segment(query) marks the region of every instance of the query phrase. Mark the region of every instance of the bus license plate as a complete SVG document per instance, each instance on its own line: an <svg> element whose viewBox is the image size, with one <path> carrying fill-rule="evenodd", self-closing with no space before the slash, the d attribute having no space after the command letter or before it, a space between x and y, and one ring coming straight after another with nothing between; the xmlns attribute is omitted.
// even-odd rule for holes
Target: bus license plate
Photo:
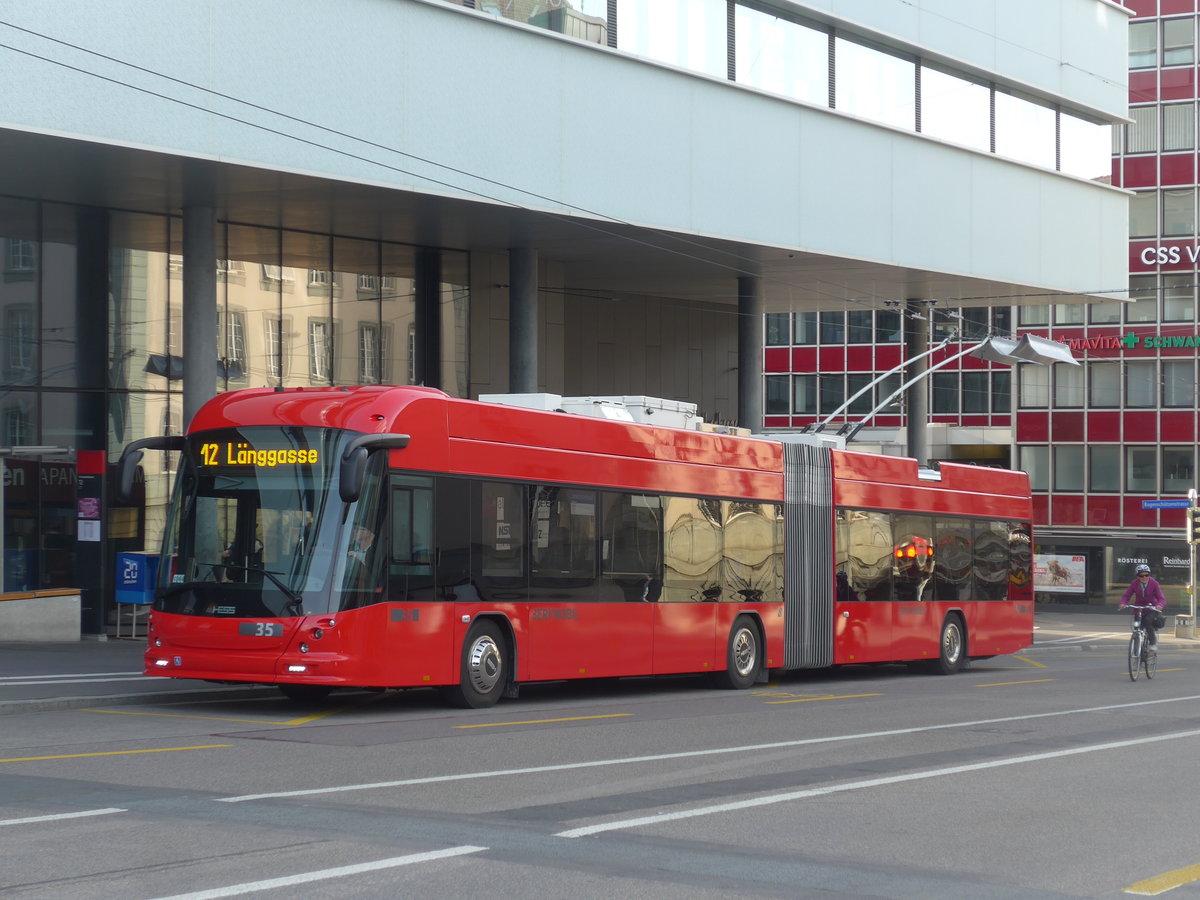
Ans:
<svg viewBox="0 0 1200 900"><path fill-rule="evenodd" d="M283 625L279 623L263 622L250 622L248 623L240 623L238 629L238 634L259 637L283 637L284 629Z"/></svg>

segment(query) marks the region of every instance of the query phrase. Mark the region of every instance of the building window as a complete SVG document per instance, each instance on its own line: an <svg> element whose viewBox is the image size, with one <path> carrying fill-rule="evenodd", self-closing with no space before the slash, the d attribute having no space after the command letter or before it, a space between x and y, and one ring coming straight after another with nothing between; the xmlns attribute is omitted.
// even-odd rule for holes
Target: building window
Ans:
<svg viewBox="0 0 1200 900"><path fill-rule="evenodd" d="M899 312L894 310L884 310L876 312L876 341L882 343L899 343L902 338L902 326Z"/></svg>
<svg viewBox="0 0 1200 900"><path fill-rule="evenodd" d="M262 264L262 280L267 283L292 282L294 279L291 268L284 268L278 265L266 264Z"/></svg>
<svg viewBox="0 0 1200 900"><path fill-rule="evenodd" d="M794 344L818 344L818 320L815 311L795 314L795 325Z"/></svg>
<svg viewBox="0 0 1200 900"><path fill-rule="evenodd" d="M265 320L264 336L266 353L266 367L268 378L279 380L284 376L284 361L286 357L284 325L282 318L275 316L268 316Z"/></svg>
<svg viewBox="0 0 1200 900"><path fill-rule="evenodd" d="M846 412L848 416L862 416L870 414L873 410L875 403L872 391L867 389L874 378L873 373L850 373L846 375L847 385L847 400L862 392L850 405Z"/></svg>
<svg viewBox="0 0 1200 900"><path fill-rule="evenodd" d="M972 414L987 413L989 409L989 373L982 371L962 372L962 412Z"/></svg>
<svg viewBox="0 0 1200 900"><path fill-rule="evenodd" d="M19 239L6 239L5 246L4 268L6 272L14 273L19 272L29 272L34 270L36 266L36 245L34 241Z"/></svg>
<svg viewBox="0 0 1200 900"><path fill-rule="evenodd" d="M1127 407L1144 408L1154 407L1158 399L1158 392L1156 388L1156 363L1152 361L1126 361L1125 366L1125 403Z"/></svg>
<svg viewBox="0 0 1200 900"><path fill-rule="evenodd" d="M1031 305L1019 307L1018 321L1020 325L1024 326L1049 325L1049 305Z"/></svg>
<svg viewBox="0 0 1200 900"><path fill-rule="evenodd" d="M1195 277L1190 275L1162 275L1163 319L1169 321L1192 321L1194 317L1195 305L1194 299L1195 291Z"/></svg>
<svg viewBox="0 0 1200 900"><path fill-rule="evenodd" d="M1025 471L1029 476L1031 489L1035 491L1047 491L1049 487L1049 448L1045 446L1021 446L1019 450L1019 462L1021 470Z"/></svg>
<svg viewBox="0 0 1200 900"><path fill-rule="evenodd" d="M227 378L242 379L248 377L248 362L246 342L246 324L244 311L230 311L228 315L228 327L225 362L225 374Z"/></svg>
<svg viewBox="0 0 1200 900"><path fill-rule="evenodd" d="M1119 362L1091 362L1087 367L1089 383L1089 405L1093 408L1119 408L1121 396L1120 386L1121 366Z"/></svg>
<svg viewBox="0 0 1200 900"><path fill-rule="evenodd" d="M1195 234L1195 188L1171 189L1162 191L1162 212L1163 216L1162 231L1163 236L1189 236Z"/></svg>
<svg viewBox="0 0 1200 900"><path fill-rule="evenodd" d="M846 336L848 344L871 344L874 336L873 315L871 310L849 310L847 314L847 323Z"/></svg>
<svg viewBox="0 0 1200 900"><path fill-rule="evenodd" d="M992 389L992 412L996 414L1007 414L1011 412L1011 371L996 371L991 373Z"/></svg>
<svg viewBox="0 0 1200 900"><path fill-rule="evenodd" d="M1019 404L1021 408L1046 408L1049 403L1049 367L1037 367L1025 365L1020 368L1019 375Z"/></svg>
<svg viewBox="0 0 1200 900"><path fill-rule="evenodd" d="M998 88L994 92L995 126L995 154L1051 169L1057 168L1057 117L1054 109L1011 94Z"/></svg>
<svg viewBox="0 0 1200 900"><path fill-rule="evenodd" d="M1110 445L1108 446L1092 446L1088 448L1089 462L1088 489L1092 492L1104 492L1115 493L1120 491L1120 447Z"/></svg>
<svg viewBox="0 0 1200 900"><path fill-rule="evenodd" d="M1129 59L1129 69L1153 67L1157 65L1157 40L1158 32L1157 21L1151 21L1134 22L1129 25L1128 37Z"/></svg>
<svg viewBox="0 0 1200 900"><path fill-rule="evenodd" d="M1131 302L1126 305L1126 322L1151 322L1157 320L1157 277L1153 275L1147 276L1130 276L1129 281L1129 296Z"/></svg>
<svg viewBox="0 0 1200 900"><path fill-rule="evenodd" d="M768 375L764 377L765 385L764 412L768 415L787 415L789 411L789 385L790 377L786 375Z"/></svg>
<svg viewBox="0 0 1200 900"><path fill-rule="evenodd" d="M912 131L916 126L916 67L913 61L838 37L835 41L836 74L835 85L835 106L838 110L873 121Z"/></svg>
<svg viewBox="0 0 1200 900"><path fill-rule="evenodd" d="M1090 324L1115 324L1120 323L1121 319L1122 308L1125 304L1119 301L1102 301L1088 305L1088 316Z"/></svg>
<svg viewBox="0 0 1200 900"><path fill-rule="evenodd" d="M845 314L841 312L823 312L819 314L820 328L820 342L825 345L843 343L845 335Z"/></svg>
<svg viewBox="0 0 1200 900"><path fill-rule="evenodd" d="M1156 455L1158 450L1154 447L1132 447L1126 447L1126 491L1132 493L1136 492L1153 493L1157 492L1158 488Z"/></svg>
<svg viewBox="0 0 1200 900"><path fill-rule="evenodd" d="M1083 324L1085 313L1085 307L1081 304L1056 304L1054 307L1054 317L1055 323L1060 325Z"/></svg>
<svg viewBox="0 0 1200 900"><path fill-rule="evenodd" d="M1059 445L1054 448L1054 490L1059 491L1082 492L1084 479L1084 447L1080 445Z"/></svg>
<svg viewBox="0 0 1200 900"><path fill-rule="evenodd" d="M37 338L35 331L34 308L29 304L14 304L4 309L4 332L5 364L4 368L6 379L12 382L19 382L27 380L33 375Z"/></svg>
<svg viewBox="0 0 1200 900"><path fill-rule="evenodd" d="M1184 359L1182 360L1163 360L1162 365L1162 406L1170 408L1193 408L1196 400L1195 359Z"/></svg>
<svg viewBox="0 0 1200 900"><path fill-rule="evenodd" d="M932 377L932 414L956 414L960 413L959 398L959 373L953 373L935 372Z"/></svg>
<svg viewBox="0 0 1200 900"><path fill-rule="evenodd" d="M331 364L331 331L330 322L325 319L310 319L309 324L309 376L312 381L324 384L330 382Z"/></svg>
<svg viewBox="0 0 1200 900"><path fill-rule="evenodd" d="M1162 478L1161 493L1166 494L1186 494L1194 485L1193 479L1194 473L1194 449L1190 447L1162 447Z"/></svg>
<svg viewBox="0 0 1200 900"><path fill-rule="evenodd" d="M1193 17L1166 19L1162 21L1162 66L1190 65L1195 62L1194 48L1195 40L1194 36L1195 22Z"/></svg>
<svg viewBox="0 0 1200 900"><path fill-rule="evenodd" d="M735 11L736 71L737 82L796 99L827 106L829 91L828 33L765 13L738 4Z"/></svg>
<svg viewBox="0 0 1200 900"><path fill-rule="evenodd" d="M1162 106L1162 125L1163 129L1162 148L1164 152L1191 150L1195 145L1195 103L1170 104Z"/></svg>
<svg viewBox="0 0 1200 900"><path fill-rule="evenodd" d="M844 377L842 375L826 373L819 378L820 405L820 415L828 415L839 409L844 403L846 398Z"/></svg>
<svg viewBox="0 0 1200 900"><path fill-rule="evenodd" d="M791 315L784 313L772 313L765 316L765 345L770 346L783 346L789 344L791 327Z"/></svg>
<svg viewBox="0 0 1200 900"><path fill-rule="evenodd" d="M804 374L794 376L793 389L793 413L807 415L816 415L818 408L817 383L817 376L812 374Z"/></svg>
<svg viewBox="0 0 1200 900"><path fill-rule="evenodd" d="M1090 122L1063 112L1059 112L1060 170L1064 173L1091 180L1108 179L1112 172L1112 153L1113 129L1111 125Z"/></svg>
<svg viewBox="0 0 1200 900"><path fill-rule="evenodd" d="M375 323L359 323L359 366L358 379L360 384L379 384L381 380L381 358L380 331L379 325Z"/></svg>
<svg viewBox="0 0 1200 900"><path fill-rule="evenodd" d="M32 420L29 411L22 401L16 401L18 403L5 407L3 415L4 442L10 446L29 445L33 443L33 435Z"/></svg>
<svg viewBox="0 0 1200 900"><path fill-rule="evenodd" d="M1054 403L1056 407L1069 408L1081 408L1084 404L1084 367L1075 365L1057 365L1053 367L1054 373Z"/></svg>
<svg viewBox="0 0 1200 900"><path fill-rule="evenodd" d="M989 87L922 65L921 72L921 108L920 131L926 135L986 152L991 151L991 92Z"/></svg>
<svg viewBox="0 0 1200 900"><path fill-rule="evenodd" d="M1125 152L1129 154L1152 153L1157 150L1158 106L1131 107L1129 113L1132 120L1126 127L1126 143Z"/></svg>
<svg viewBox="0 0 1200 900"><path fill-rule="evenodd" d="M1137 191L1129 200L1129 237L1134 238L1156 237L1158 232L1158 191Z"/></svg>

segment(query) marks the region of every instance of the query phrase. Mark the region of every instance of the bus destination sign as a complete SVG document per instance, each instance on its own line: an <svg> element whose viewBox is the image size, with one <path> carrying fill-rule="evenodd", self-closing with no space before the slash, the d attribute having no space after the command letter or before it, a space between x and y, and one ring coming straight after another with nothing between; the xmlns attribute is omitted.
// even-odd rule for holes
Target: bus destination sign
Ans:
<svg viewBox="0 0 1200 900"><path fill-rule="evenodd" d="M257 449L244 442L203 442L199 447L199 463L202 468L221 467L243 467L276 468L282 466L305 465L315 465L319 460L319 450L315 448L302 449L294 448L270 449Z"/></svg>

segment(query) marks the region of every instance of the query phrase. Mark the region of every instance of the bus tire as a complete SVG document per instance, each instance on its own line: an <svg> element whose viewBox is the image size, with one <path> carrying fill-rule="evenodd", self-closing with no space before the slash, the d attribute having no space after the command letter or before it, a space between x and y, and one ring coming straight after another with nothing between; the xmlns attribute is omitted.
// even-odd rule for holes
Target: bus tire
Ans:
<svg viewBox="0 0 1200 900"><path fill-rule="evenodd" d="M947 616L943 623L939 640L939 657L935 664L935 671L940 674L947 675L954 674L965 667L967 650L965 629L961 618L956 614L952 613Z"/></svg>
<svg viewBox="0 0 1200 900"><path fill-rule="evenodd" d="M749 688L756 682L761 662L761 643L758 630L753 620L747 616L740 616L733 622L727 646L726 670L717 675L718 685L726 689L741 690Z"/></svg>
<svg viewBox="0 0 1200 900"><path fill-rule="evenodd" d="M507 642L497 624L489 620L480 620L472 626L463 645L459 684L449 686L442 692L448 702L461 708L486 708L495 705L504 693L508 679L508 649Z"/></svg>
<svg viewBox="0 0 1200 900"><path fill-rule="evenodd" d="M300 703L317 703L326 699L331 692L332 688L319 685L297 684L280 684L276 686L285 698Z"/></svg>

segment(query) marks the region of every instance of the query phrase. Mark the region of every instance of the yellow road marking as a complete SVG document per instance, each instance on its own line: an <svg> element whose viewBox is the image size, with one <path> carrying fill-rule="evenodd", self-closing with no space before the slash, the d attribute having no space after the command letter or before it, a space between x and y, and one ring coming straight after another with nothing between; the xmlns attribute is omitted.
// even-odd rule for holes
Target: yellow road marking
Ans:
<svg viewBox="0 0 1200 900"><path fill-rule="evenodd" d="M1043 679L1036 679L1020 681L993 683L978 684L974 687L1014 686L1017 685L1054 682L1056 678L1045 678Z"/></svg>
<svg viewBox="0 0 1200 900"><path fill-rule="evenodd" d="M1147 896L1154 896L1200 879L1200 863L1161 874L1135 883L1123 889L1124 893Z"/></svg>
<svg viewBox="0 0 1200 900"><path fill-rule="evenodd" d="M610 714L556 718L539 720L511 721L453 726L458 729L466 729L523 725L545 724L600 719L606 719L632 716L633 714L624 713L620 714Z"/></svg>
<svg viewBox="0 0 1200 900"><path fill-rule="evenodd" d="M201 746L115 751L40 756L32 757L0 759L0 763L6 763L99 757L173 752L197 750L220 749L229 749L233 745L201 745Z"/></svg>
<svg viewBox="0 0 1200 900"><path fill-rule="evenodd" d="M1046 664L1041 663L1023 656L1018 655L1014 655L1014 659L1018 660L1038 668L1045 668Z"/></svg>
<svg viewBox="0 0 1200 900"><path fill-rule="evenodd" d="M1182 667L1178 667L1174 668L1158 668L1155 673L1166 672L1170 672L1185 671L1186 669Z"/></svg>
<svg viewBox="0 0 1200 900"><path fill-rule="evenodd" d="M179 714L97 709L86 709L82 711L102 714L136 716L177 718L232 722L246 724L285 725L289 726L300 725L343 711L352 707L343 707L319 712L312 715L290 720L263 720L238 717L209 716L189 714Z"/></svg>
<svg viewBox="0 0 1200 900"><path fill-rule="evenodd" d="M765 701L766 704L770 705L790 703L813 702L820 701L850 699L883 696L881 693L862 693L864 694L842 695L831 695L811 697L806 697L782 700L773 700Z"/></svg>

